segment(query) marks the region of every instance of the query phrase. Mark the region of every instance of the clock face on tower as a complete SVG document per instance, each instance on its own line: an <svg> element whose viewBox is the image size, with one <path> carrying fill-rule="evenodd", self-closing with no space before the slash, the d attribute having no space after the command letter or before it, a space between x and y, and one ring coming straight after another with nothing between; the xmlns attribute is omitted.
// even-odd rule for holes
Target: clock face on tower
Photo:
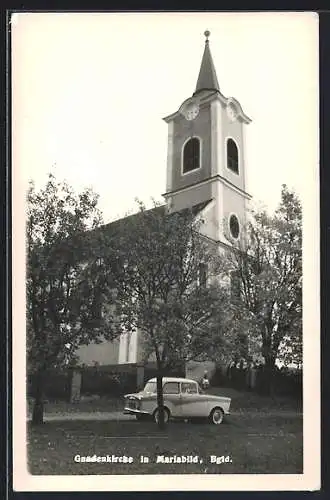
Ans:
<svg viewBox="0 0 330 500"><path fill-rule="evenodd" d="M186 119L186 120L190 121L196 118L199 113L199 106L196 104L190 104L185 110L184 115Z"/></svg>

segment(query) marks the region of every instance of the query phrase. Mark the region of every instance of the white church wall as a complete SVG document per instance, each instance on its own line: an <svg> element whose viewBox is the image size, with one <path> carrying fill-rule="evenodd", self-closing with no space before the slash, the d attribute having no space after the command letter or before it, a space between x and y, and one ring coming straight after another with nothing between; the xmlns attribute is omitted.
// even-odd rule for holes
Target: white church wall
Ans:
<svg viewBox="0 0 330 500"><path fill-rule="evenodd" d="M200 216L203 222L200 227L200 233L205 236L212 239L216 239L218 231L218 205L215 198L209 204L203 211ZM212 190L213 192L213 187Z"/></svg>
<svg viewBox="0 0 330 500"><path fill-rule="evenodd" d="M215 205L214 210L212 215L213 219L213 234L212 238L216 241L220 241L222 239L223 223L222 223L224 215L223 208L223 185L220 181L215 181L212 185L212 196L215 201Z"/></svg>
<svg viewBox="0 0 330 500"><path fill-rule="evenodd" d="M119 343L118 362L119 364L123 364L127 362L127 352L128 334L126 333L124 333L120 335Z"/></svg>
<svg viewBox="0 0 330 500"><path fill-rule="evenodd" d="M245 222L246 200L242 195L230 187L223 185L223 202L224 210L223 214L224 234L227 235L229 234L228 220L231 214L235 214L238 218L241 228L243 227Z"/></svg>
<svg viewBox="0 0 330 500"><path fill-rule="evenodd" d="M130 336L129 348L128 353L128 362L131 363L136 363L137 361L137 350L138 336L138 332L136 331L134 331Z"/></svg>
<svg viewBox="0 0 330 500"><path fill-rule="evenodd" d="M219 175L223 176L224 168L224 156L221 150L222 136L222 112L221 110L222 106L219 100L215 98L215 100L211 102L211 173L212 177Z"/></svg>
<svg viewBox="0 0 330 500"><path fill-rule="evenodd" d="M112 342L105 341L100 344L94 344L92 343L88 345L79 347L76 353L79 358L79 364L83 364L88 366L92 366L96 364L103 365L118 364L119 341L117 340Z"/></svg>
<svg viewBox="0 0 330 500"><path fill-rule="evenodd" d="M243 125L241 121L237 120L231 122L227 116L225 108L221 108L221 146L223 166L223 176L239 188L243 190L245 189L245 183L244 176L245 178L244 165L244 147L243 128L247 125ZM226 153L226 143L228 138L232 138L235 142L237 146L239 155L239 173L238 175L227 168Z"/></svg>
<svg viewBox="0 0 330 500"><path fill-rule="evenodd" d="M196 205L207 200L211 200L212 196L212 187L210 182L206 182L197 186L191 187L177 193L171 194L171 211L178 211L182 209Z"/></svg>
<svg viewBox="0 0 330 500"><path fill-rule="evenodd" d="M138 331L133 331L135 332L121 334L119 342L118 363L120 364L131 363L135 363L138 361L137 356L138 336L139 338Z"/></svg>
<svg viewBox="0 0 330 500"><path fill-rule="evenodd" d="M167 157L167 162L166 183L166 191L168 192L172 190L172 180L173 158L173 151L174 129L174 125L173 121L172 121L168 123L168 136Z"/></svg>

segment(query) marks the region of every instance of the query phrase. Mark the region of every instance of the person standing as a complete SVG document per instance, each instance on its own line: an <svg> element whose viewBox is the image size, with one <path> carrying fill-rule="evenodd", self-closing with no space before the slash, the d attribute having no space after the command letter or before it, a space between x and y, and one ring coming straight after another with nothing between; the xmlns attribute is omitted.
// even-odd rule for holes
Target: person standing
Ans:
<svg viewBox="0 0 330 500"><path fill-rule="evenodd" d="M207 389L209 387L210 383L208 377L207 371L205 371L201 382L201 386L203 390Z"/></svg>

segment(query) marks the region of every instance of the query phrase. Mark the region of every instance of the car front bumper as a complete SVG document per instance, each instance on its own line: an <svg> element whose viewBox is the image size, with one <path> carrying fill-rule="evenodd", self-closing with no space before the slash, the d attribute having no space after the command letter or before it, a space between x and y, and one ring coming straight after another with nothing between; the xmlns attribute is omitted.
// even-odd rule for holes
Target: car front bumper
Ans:
<svg viewBox="0 0 330 500"><path fill-rule="evenodd" d="M144 411L142 411L138 409L127 408L125 407L123 411L124 414L137 415L149 415L149 413Z"/></svg>

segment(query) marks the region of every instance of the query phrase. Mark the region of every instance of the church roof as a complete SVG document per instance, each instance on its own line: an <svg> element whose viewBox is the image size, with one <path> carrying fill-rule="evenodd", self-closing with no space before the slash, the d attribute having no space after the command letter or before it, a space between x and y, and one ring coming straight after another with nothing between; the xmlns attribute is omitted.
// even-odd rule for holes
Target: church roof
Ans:
<svg viewBox="0 0 330 500"><path fill-rule="evenodd" d="M217 91L219 92L220 90L215 68L212 57L209 45L209 40L210 32L206 30L204 34L206 36L204 52L203 55L199 74L196 87L194 94L195 95L201 91L206 90Z"/></svg>
<svg viewBox="0 0 330 500"><path fill-rule="evenodd" d="M103 225L93 231L99 231L97 230L105 231L108 235L112 234L114 235L129 221L127 220L131 221L136 219L138 222L138 218L141 217L141 211L133 214L111 222ZM197 215L209 204L211 200L206 201L202 202L195 205L190 208L184 209L180 212L191 210L193 215ZM155 207L145 211L147 212L159 212L159 214L165 214L167 209L167 205L163 204L165 205L160 205ZM169 212L169 216L174 212Z"/></svg>

